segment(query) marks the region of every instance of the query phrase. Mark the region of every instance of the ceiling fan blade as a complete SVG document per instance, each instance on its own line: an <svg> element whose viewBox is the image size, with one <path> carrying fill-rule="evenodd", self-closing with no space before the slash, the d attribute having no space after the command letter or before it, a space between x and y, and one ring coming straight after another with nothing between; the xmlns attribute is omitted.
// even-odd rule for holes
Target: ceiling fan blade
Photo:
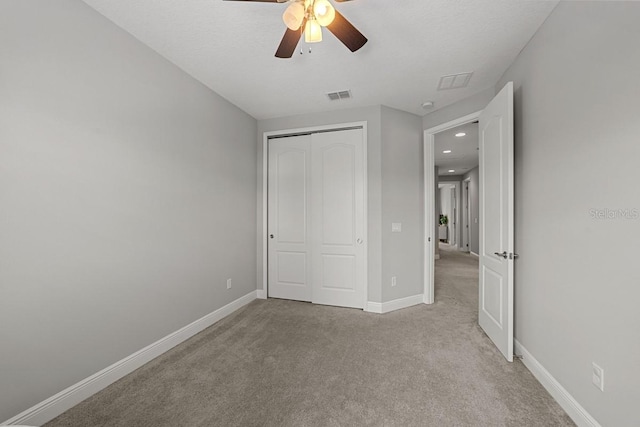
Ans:
<svg viewBox="0 0 640 427"><path fill-rule="evenodd" d="M275 54L276 57L281 58L291 58L302 35L302 30L305 26L306 22L306 18L302 22L300 29L294 31L288 28L287 29Z"/></svg>
<svg viewBox="0 0 640 427"><path fill-rule="evenodd" d="M353 52L355 52L367 43L368 39L358 30L342 15L337 11L335 11L335 17L332 23L327 28L348 48Z"/></svg>

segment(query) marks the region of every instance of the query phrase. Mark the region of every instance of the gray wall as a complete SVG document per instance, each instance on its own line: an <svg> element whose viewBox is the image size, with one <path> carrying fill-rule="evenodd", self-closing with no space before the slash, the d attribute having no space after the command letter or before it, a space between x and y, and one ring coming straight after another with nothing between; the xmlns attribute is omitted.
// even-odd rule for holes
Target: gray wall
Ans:
<svg viewBox="0 0 640 427"><path fill-rule="evenodd" d="M448 182L453 183L461 182L463 175L442 175L440 176L439 177L439 182L442 183Z"/></svg>
<svg viewBox="0 0 640 427"><path fill-rule="evenodd" d="M382 106L382 254L382 292L383 302L424 293L423 271L424 243L424 162L422 118L409 113ZM398 233L391 233L391 225L394 221L402 223L402 231ZM391 287L391 276L396 276L397 283L396 287Z"/></svg>
<svg viewBox="0 0 640 427"><path fill-rule="evenodd" d="M470 238L469 245L469 250L475 254L479 254L479 168L477 167L463 175L463 180L469 179L470 216L469 221ZM461 209L465 209L464 200L461 205Z"/></svg>
<svg viewBox="0 0 640 427"><path fill-rule="evenodd" d="M516 249L521 256L515 266L516 337L602 426L639 426L640 378L640 271L638 267L640 219L594 219L590 209L640 209L640 192L634 179L640 158L640 102L640 46L640 2L561 2L496 86L497 91L510 80L515 85L515 139ZM605 369L605 392L601 392L591 384L592 360Z"/></svg>
<svg viewBox="0 0 640 427"><path fill-rule="evenodd" d="M255 289L255 243L256 121L212 92L79 1L3 0L0 4L0 263L0 422L7 419L151 343ZM225 281L231 276L235 287L227 291Z"/></svg>
<svg viewBox="0 0 640 427"><path fill-rule="evenodd" d="M368 131L367 154L368 192L368 301L381 302L423 293L422 228L423 197L422 130L420 117L386 107L374 106L365 108L349 109L263 120L259 121L257 142L258 148L258 236L257 245L258 249L257 272L258 283L262 284L262 197L262 149L264 132L355 122L366 121ZM402 222L402 233L391 233L391 222ZM397 286L391 289L391 278L395 274L397 278Z"/></svg>
<svg viewBox="0 0 640 427"><path fill-rule="evenodd" d="M464 116L484 109L488 103L492 100L495 95L495 87L491 87L459 102L446 106L424 116L423 119L423 129L428 129L436 126L459 118Z"/></svg>

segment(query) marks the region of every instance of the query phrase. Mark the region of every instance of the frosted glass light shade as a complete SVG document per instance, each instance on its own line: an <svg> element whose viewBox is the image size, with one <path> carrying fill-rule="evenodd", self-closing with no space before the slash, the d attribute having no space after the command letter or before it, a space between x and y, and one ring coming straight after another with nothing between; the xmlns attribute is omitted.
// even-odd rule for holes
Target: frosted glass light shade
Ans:
<svg viewBox="0 0 640 427"><path fill-rule="evenodd" d="M322 30L320 25L317 20L311 19L307 21L305 29L305 42L309 43L322 42Z"/></svg>
<svg viewBox="0 0 640 427"><path fill-rule="evenodd" d="M322 26L326 26L330 25L333 21L335 17L335 10L331 4L326 0L316 0L314 4L314 14L318 23Z"/></svg>
<svg viewBox="0 0 640 427"><path fill-rule="evenodd" d="M305 12L304 6L302 3L295 1L297 2L293 2L288 6L283 15L283 20L286 26L290 29L294 31L298 30L300 27L304 18Z"/></svg>

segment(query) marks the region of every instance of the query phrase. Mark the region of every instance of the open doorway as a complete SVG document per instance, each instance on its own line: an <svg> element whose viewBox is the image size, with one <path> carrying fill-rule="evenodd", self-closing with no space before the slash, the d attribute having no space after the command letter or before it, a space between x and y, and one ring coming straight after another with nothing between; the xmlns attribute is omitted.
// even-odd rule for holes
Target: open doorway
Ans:
<svg viewBox="0 0 640 427"><path fill-rule="evenodd" d="M479 141L478 120L474 120L434 134L434 160L435 168L434 175L437 181L435 200L435 217L438 222L438 241L435 250L435 260L440 259L441 248L450 251L460 251L464 253L478 254L478 242L479 238L478 219L479 189L478 178L479 158L478 149Z"/></svg>
<svg viewBox="0 0 640 427"><path fill-rule="evenodd" d="M424 184L425 194L425 303L433 303L436 299L436 279L435 250L439 247L438 226L437 194L441 167L447 167L445 178L459 180L462 189L462 182L469 181L469 186L465 186L469 200L467 223L470 228L477 224L478 232L478 258L460 251L452 251L456 256L465 255L467 260L473 260L471 271L479 279L468 283L475 283L478 320L479 325L508 361L513 361L513 338L514 290L513 263L518 256L514 251L514 169L513 82L508 82L489 103L485 109L435 127L425 130L425 148L424 152L425 170ZM479 159L477 171L478 181L478 217L472 211L472 170L464 172L464 176L456 175L456 166L435 160L437 155L454 154L454 148L436 146L436 137L440 134L451 134L459 139L466 135L461 126L478 123L477 151ZM469 232L468 237L471 253L474 234ZM464 148L459 146L455 149L459 152ZM454 275L456 279L461 275Z"/></svg>
<svg viewBox="0 0 640 427"><path fill-rule="evenodd" d="M479 176L478 172L479 158L479 143L478 124L480 111L431 129L425 131L425 172L425 188L432 188L431 197L425 197L426 224L435 224L435 230L425 234L426 253L432 254L425 261L425 278L430 277L435 278L436 267L441 268L456 267L450 260L466 256L471 257L470 262L476 266L474 273L477 278L477 257L472 254L478 254L478 218ZM432 280L429 286L425 282L425 302L430 303L435 302L435 284ZM430 234L435 237L431 240L426 234Z"/></svg>
<svg viewBox="0 0 640 427"><path fill-rule="evenodd" d="M461 239L461 230L459 226L461 213L460 182L439 177L438 188L436 196L437 200L436 217L438 220L438 239L439 243L449 245L453 248L459 248Z"/></svg>

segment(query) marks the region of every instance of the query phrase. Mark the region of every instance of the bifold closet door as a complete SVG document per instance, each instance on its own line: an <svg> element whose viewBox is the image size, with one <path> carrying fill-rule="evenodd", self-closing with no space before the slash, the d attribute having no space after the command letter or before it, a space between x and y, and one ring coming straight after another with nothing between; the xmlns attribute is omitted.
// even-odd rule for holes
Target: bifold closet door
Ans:
<svg viewBox="0 0 640 427"><path fill-rule="evenodd" d="M268 206L268 296L330 305L359 308L364 308L365 265L364 238L364 141L362 128L273 139L269 141Z"/></svg>
<svg viewBox="0 0 640 427"><path fill-rule="evenodd" d="M364 179L363 129L354 129L341 131L314 134L311 147L312 174L311 185L311 207L312 299L314 303L338 306L360 308L364 308Z"/></svg>
<svg viewBox="0 0 640 427"><path fill-rule="evenodd" d="M310 252L309 195L311 172L310 154L311 135L304 135L269 140L268 208L268 296L271 297L304 301L311 301L312 290L310 284Z"/></svg>

